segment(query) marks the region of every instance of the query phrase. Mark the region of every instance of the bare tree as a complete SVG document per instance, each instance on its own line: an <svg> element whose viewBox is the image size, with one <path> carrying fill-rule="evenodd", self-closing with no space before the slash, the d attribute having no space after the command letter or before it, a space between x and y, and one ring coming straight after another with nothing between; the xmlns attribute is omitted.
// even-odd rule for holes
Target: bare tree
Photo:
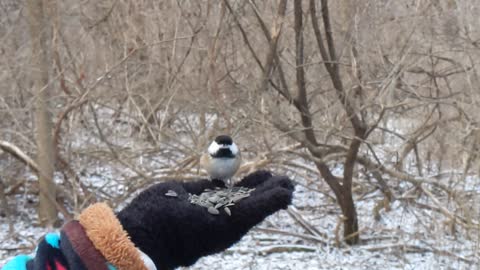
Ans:
<svg viewBox="0 0 480 270"><path fill-rule="evenodd" d="M174 178L195 179L199 178L198 159L211 137L219 133L232 133L242 148L246 161L242 173L265 167L275 172L292 176L299 184L299 194L307 189L319 197L322 207L304 208L301 203L288 210L298 227L291 228L329 243L370 241L372 231L390 233L375 222L404 207L416 213L429 226L448 224L450 234L478 232L479 211L470 211L479 199L471 183L478 175L478 122L480 38L477 5L468 0L381 1L374 0L302 1L161 1L149 0L87 1L80 4L72 0L62 1L61 28L54 32L56 16L46 0L28 2L32 14L42 11L41 18L31 24L33 58L28 58L30 37L23 34L34 17L24 20L30 13L23 12L21 1L0 0L0 114L2 121L0 148L5 152L0 163L6 203L21 197L36 200L38 194L63 202L56 207L65 217L95 200L111 201L112 205L121 204L134 192L156 181ZM51 180L51 165L56 164L57 194L48 194L52 189L30 180L32 173ZM38 134L48 135L50 115L55 115L54 151L49 153L49 142L42 143ZM50 164L40 171L32 156L48 152L48 158L37 158ZM325 224L334 229L325 234L317 224ZM424 211L432 211L430 220L422 218ZM427 231L425 239L437 236L436 232ZM20 207L10 207L13 217ZM35 78L34 90L27 82ZM60 89L52 96L52 85ZM63 105L49 107L48 101Z"/></svg>
<svg viewBox="0 0 480 270"><path fill-rule="evenodd" d="M343 177L336 177L325 160L328 155L337 152L338 148L322 145L317 138L314 115L311 110L312 104L311 94L307 89L305 65L305 51L307 47L304 42L305 22L305 17L302 6L302 1L293 1L294 11L295 64L295 91L290 91L278 53L278 42L286 8L286 1L280 1L276 21L278 25L272 26L272 33L267 29L266 23L261 16L256 16L269 43L269 49L266 59L265 64L261 67L265 74L259 87L264 93L270 81L273 89L279 93L288 103L292 104L299 118L300 127L293 127L280 117L282 113L275 102L270 102L269 118L278 129L288 134L294 139L299 142L309 151L316 166L321 175L333 192L342 211L344 239L348 244L355 244L359 242L358 225L358 220L352 193L352 181L358 153L363 140L367 137L367 125L362 119L358 108L360 100L347 91L343 84L331 26L331 20L328 8L328 1L322 1L321 11L324 33L321 33L316 8L316 2L312 0L309 7L311 21L317 43L317 49L322 59L339 102L343 109L353 131L347 140L349 145L344 154L343 169ZM274 65L277 71L276 75L281 85L276 85L272 79L272 72ZM257 53L251 49L252 54L258 59ZM356 93L361 93L361 88L357 88Z"/></svg>
<svg viewBox="0 0 480 270"><path fill-rule="evenodd" d="M28 16L30 29L31 43L31 75L36 95L35 123L36 129L37 155L39 187L39 206L38 211L40 223L44 225L52 225L57 219L57 209L55 204L56 194L56 188L53 179L55 156L52 133L53 133L53 127L50 110L49 101L51 97L52 87L49 80L50 58L49 54L52 26L47 15L54 10L55 0L29 0L27 5L29 14Z"/></svg>

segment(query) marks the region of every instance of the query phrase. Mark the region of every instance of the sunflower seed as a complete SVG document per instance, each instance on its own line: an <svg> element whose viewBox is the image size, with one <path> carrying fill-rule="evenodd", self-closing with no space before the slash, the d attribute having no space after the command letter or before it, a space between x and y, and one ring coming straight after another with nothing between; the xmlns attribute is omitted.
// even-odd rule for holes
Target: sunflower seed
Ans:
<svg viewBox="0 0 480 270"><path fill-rule="evenodd" d="M175 191L171 190L168 190L166 194L165 192L165 196L174 197L178 197L178 195Z"/></svg>
<svg viewBox="0 0 480 270"><path fill-rule="evenodd" d="M209 198L208 197L208 201L212 203L217 203L217 202L220 198L217 196L213 196Z"/></svg>
<svg viewBox="0 0 480 270"><path fill-rule="evenodd" d="M216 208L212 207L209 207L208 210L209 213L214 215L218 215L219 213L219 212Z"/></svg>
<svg viewBox="0 0 480 270"><path fill-rule="evenodd" d="M208 209L208 212L214 215L219 215L219 209L223 208L226 214L230 216L231 215L231 211L229 207L234 206L236 202L241 200L250 196L250 193L255 189L251 189L243 187L234 187L232 188L223 188L225 189L216 188L213 190L209 189L205 189L202 193L197 195L193 194L189 194L189 202L200 206Z"/></svg>

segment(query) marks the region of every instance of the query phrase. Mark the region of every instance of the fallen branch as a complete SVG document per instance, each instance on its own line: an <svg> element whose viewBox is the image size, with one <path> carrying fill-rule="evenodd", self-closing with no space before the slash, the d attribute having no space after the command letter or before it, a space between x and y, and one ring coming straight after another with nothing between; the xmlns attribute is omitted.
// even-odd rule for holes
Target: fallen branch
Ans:
<svg viewBox="0 0 480 270"><path fill-rule="evenodd" d="M281 230L273 228L265 228L259 227L254 229L254 230L267 233L271 233L284 235L296 237L306 240L311 241L318 243L323 243L321 244L327 245L328 243L327 241L321 238L315 236L297 233Z"/></svg>
<svg viewBox="0 0 480 270"><path fill-rule="evenodd" d="M19 148L15 145L9 142L5 141L0 141L0 149L10 154L20 161L25 164L38 174L39 169L38 166L34 160L32 159Z"/></svg>
<svg viewBox="0 0 480 270"><path fill-rule="evenodd" d="M258 253L259 253L263 255L266 255L274 253L291 252L316 252L318 249L315 247L303 245L274 245L266 247L258 249Z"/></svg>
<svg viewBox="0 0 480 270"><path fill-rule="evenodd" d="M436 254L451 257L453 257L459 260L467 263L473 265L475 262L472 260L467 259L464 257L456 254L452 252L446 250L442 250L431 245L422 240L419 240L430 248L431 248L433 253Z"/></svg>
<svg viewBox="0 0 480 270"><path fill-rule="evenodd" d="M31 251L34 249L34 246L20 246L18 247L0 247L0 250L5 251L17 251L22 250L22 251L26 250Z"/></svg>
<svg viewBox="0 0 480 270"><path fill-rule="evenodd" d="M413 244L397 243L388 243L386 244L373 245L365 246L360 246L359 248L363 250L375 252L378 251L387 250L389 249L397 251L400 250L409 253L427 252L431 252L432 250L428 248Z"/></svg>
<svg viewBox="0 0 480 270"><path fill-rule="evenodd" d="M438 255L453 257L466 263L473 264L474 262L473 260L469 260L459 255L453 253L449 251L439 249L428 244L423 241L426 246L416 245L417 244L395 243L390 243L377 245L363 246L358 247L361 249L373 252L385 250L389 250L396 251L400 250L409 253L425 253L429 252Z"/></svg>
<svg viewBox="0 0 480 270"><path fill-rule="evenodd" d="M475 220L472 220L468 221L464 218L460 216L456 215L448 210L447 208L442 205L440 201L436 198L434 194L431 193L428 189L421 185L420 186L421 190L436 204L441 213L453 220L460 220L463 225L467 227L469 226L469 222L471 226L472 225L476 228L478 228L479 222Z"/></svg>
<svg viewBox="0 0 480 270"><path fill-rule="evenodd" d="M327 235L319 231L312 225L303 218L302 216L294 206L291 206L287 209L287 213L296 221L307 231L313 235L319 237L328 238Z"/></svg>
<svg viewBox="0 0 480 270"><path fill-rule="evenodd" d="M15 145L9 142L5 141L0 141L0 149L10 154L20 161L25 164L33 170L36 174L42 174L36 162L32 159L19 148ZM47 197L57 208L64 216L68 220L72 219L73 217L64 206L58 203L55 198L50 197L48 192L40 189L40 191L47 196Z"/></svg>

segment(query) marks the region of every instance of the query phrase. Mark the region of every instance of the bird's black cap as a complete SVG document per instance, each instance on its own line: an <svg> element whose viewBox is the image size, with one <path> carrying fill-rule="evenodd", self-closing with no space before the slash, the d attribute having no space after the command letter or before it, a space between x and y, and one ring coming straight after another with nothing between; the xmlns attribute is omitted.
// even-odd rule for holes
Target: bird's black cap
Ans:
<svg viewBox="0 0 480 270"><path fill-rule="evenodd" d="M215 138L215 142L220 145L232 145L233 141L231 137L227 135L220 135Z"/></svg>

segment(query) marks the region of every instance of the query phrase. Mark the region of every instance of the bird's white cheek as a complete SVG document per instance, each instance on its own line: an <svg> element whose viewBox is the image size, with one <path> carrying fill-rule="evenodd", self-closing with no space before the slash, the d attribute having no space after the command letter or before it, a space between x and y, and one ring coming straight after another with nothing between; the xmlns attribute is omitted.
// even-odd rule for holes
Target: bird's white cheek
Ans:
<svg viewBox="0 0 480 270"><path fill-rule="evenodd" d="M210 155L215 155L213 154L217 153L220 148L220 144L219 146L215 141L213 141L208 148L208 151Z"/></svg>
<svg viewBox="0 0 480 270"><path fill-rule="evenodd" d="M232 143L231 147L230 145L230 149L232 153L232 154L236 156L238 154L239 150L236 144L234 143Z"/></svg>

